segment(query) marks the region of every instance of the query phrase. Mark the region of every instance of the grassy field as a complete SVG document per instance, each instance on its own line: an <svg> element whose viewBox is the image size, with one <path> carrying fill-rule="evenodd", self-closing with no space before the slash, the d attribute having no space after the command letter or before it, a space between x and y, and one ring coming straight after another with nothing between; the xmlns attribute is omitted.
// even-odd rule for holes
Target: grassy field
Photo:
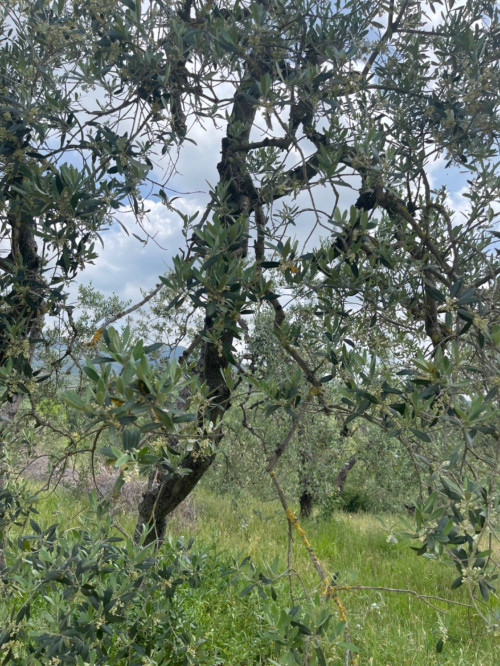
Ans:
<svg viewBox="0 0 500 666"><path fill-rule="evenodd" d="M322 587L302 543L294 536L291 555L293 569L299 574L293 577L293 604L290 598L288 575L276 582L277 601L260 598L257 588L242 597L247 567L242 570L240 580L234 581L232 575L222 576L220 572L249 555L256 566L267 572L266 565L278 559L276 571L286 570L288 543L288 526L279 505L270 503L262 506L250 499L237 500L200 490L169 522L169 534L172 539L195 537L194 549L204 554L204 563L198 588L180 586L178 593L190 622L203 635L204 647L199 663L241 665L281 663L279 656L271 662L270 638L273 628L273 609L305 603L305 594L319 597ZM377 590L351 590L340 593L348 618L351 642L356 646L360 665L440 664L493 666L499 663L500 641L498 633L488 632L473 610L435 600L424 601L406 593ZM444 564L416 556L407 542L393 543L377 518L371 515L335 513L328 521L308 520L303 526L319 558L330 576L338 572L337 584L409 589L421 594L447 598L464 603L468 601L464 590L450 591L450 584L457 574ZM40 503L38 520L43 526L62 521L68 528L77 524L86 504L71 492L59 490ZM329 664L343 663L342 650L332 645L323 646ZM133 530L133 515L125 512L115 516L121 529L131 534ZM441 654L435 652L439 638L446 639ZM382 516L387 526L396 522L394 517ZM337 615L335 605L330 601L332 612Z"/></svg>
<svg viewBox="0 0 500 666"><path fill-rule="evenodd" d="M499 663L500 636L485 632L484 624L468 609L430 600L431 606L408 594L370 590L353 590L342 593L342 600L347 610L352 641L359 649L360 664L441 664L493 666ZM394 544L388 541L388 533L374 516L336 513L328 522L307 521L303 526L318 556L330 574L339 572L338 582L353 585L410 589L422 595L438 596L466 603L468 599L464 590L450 591L450 584L457 572L444 565L416 555L407 542ZM251 555L253 559L271 561L278 556L285 567L288 542L287 525L279 506L267 506L259 511L255 506L237 504L229 500L201 494L198 500L202 508L195 530L185 529L175 521L172 530L196 534L199 542L215 544L221 551L240 552ZM308 590L322 590L303 544L294 537L293 552L293 567L300 573ZM436 654L437 641L446 635L447 639L442 654ZM396 522L392 516L382 516L386 525Z"/></svg>

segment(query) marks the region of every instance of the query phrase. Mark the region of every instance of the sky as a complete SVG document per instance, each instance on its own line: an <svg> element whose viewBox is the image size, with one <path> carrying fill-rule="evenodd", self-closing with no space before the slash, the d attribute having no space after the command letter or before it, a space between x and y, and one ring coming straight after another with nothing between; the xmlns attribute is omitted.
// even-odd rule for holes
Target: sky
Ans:
<svg viewBox="0 0 500 666"><path fill-rule="evenodd" d="M168 271L173 257L185 243L182 219L174 212L169 210L157 197L145 199L145 208L147 212L144 221L144 231L140 229L131 213L118 212L118 218L129 231L128 235L121 225L115 223L111 229L102 234L103 246L95 246L100 257L80 274L77 283L87 284L91 282L96 289L107 295L115 292L125 299L141 300L141 289L148 291L158 283L158 276ZM191 215L198 210L203 211L209 199L209 183L215 184L218 176L216 166L220 158L221 133L207 125L207 132L196 127L190 137L196 141L196 145L186 141L177 164L177 173L168 184L170 188L164 188L169 199L175 197L174 206ZM146 244L141 243L133 234L147 240Z"/></svg>

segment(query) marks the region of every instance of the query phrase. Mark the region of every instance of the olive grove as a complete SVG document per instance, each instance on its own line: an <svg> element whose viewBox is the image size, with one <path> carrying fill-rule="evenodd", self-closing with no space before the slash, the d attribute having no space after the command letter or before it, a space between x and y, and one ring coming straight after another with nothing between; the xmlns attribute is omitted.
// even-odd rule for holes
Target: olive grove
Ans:
<svg viewBox="0 0 500 666"><path fill-rule="evenodd" d="M263 465L279 489L280 463L290 444L317 416L335 423L339 447L363 423L389 437L407 454L420 478L415 531L419 553L449 553L458 571L455 587L464 585L487 601L494 586L491 553L480 545L493 531L498 502L500 340L498 219L499 161L500 26L497 3L480 0L418 2L414 0L81 0L8 0L1 5L0 70L0 385L5 433L22 396L31 396L48 371L32 362L53 316L65 320L68 347L48 370L76 351L89 357L83 368L91 390L66 392L66 405L84 418L80 434L66 433L66 456L81 450L103 457L119 471L116 493L132 468L149 478L139 507L136 538L146 544L164 537L167 516L188 496L213 463L228 431L224 420L234 406L246 415L242 427L252 428L253 414L265 419L277 414L284 425L279 438L264 442ZM164 314L180 322L181 357L160 365L152 359L159 349L112 325L116 312L84 340L79 337L68 288L89 262L96 262L108 227L122 223L125 208L137 219L127 231L143 235L151 199L180 217L184 240L169 271L143 300L160 297ZM216 165L216 175L194 215L169 188L178 159L202 132L220 137L218 153L199 157ZM257 316L272 318L264 348L259 350ZM25 417L43 421L33 401ZM308 467L314 466L314 451L301 450Z"/></svg>

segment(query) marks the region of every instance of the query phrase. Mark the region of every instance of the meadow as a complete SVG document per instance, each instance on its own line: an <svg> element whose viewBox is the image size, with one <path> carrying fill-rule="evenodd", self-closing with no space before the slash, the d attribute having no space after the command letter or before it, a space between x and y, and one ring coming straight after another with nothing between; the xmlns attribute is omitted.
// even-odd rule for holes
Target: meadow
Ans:
<svg viewBox="0 0 500 666"><path fill-rule="evenodd" d="M176 605L182 609L182 628L189 632L192 654L156 662L145 660L141 663L183 663L244 665L261 664L316 663L316 647L320 646L327 664L344 664L345 647L335 603L321 599L322 587L302 542L294 535L290 553L287 521L278 503L258 504L253 498L215 494L201 488L170 519L167 542L162 548L167 561L180 543L190 551L190 565L196 572L196 584L180 584L176 589ZM408 543L395 535L405 527L408 516L349 514L337 511L328 518L311 518L302 525L319 559L337 585L412 590L422 597L406 592L371 589L352 589L339 592L347 614L352 663L367 665L441 664L491 666L498 664L499 634L487 630L474 609L425 596L445 598L463 604L470 603L464 589L450 590L455 574L448 566L417 556ZM88 510L87 497L61 487L38 503L36 521L42 530L55 522L63 524L67 534L85 523ZM116 508L110 524L117 539L133 533L134 517L132 511ZM31 610L31 625L46 624L56 602L48 597ZM145 609L152 626L161 622L161 605ZM330 616L327 630L309 636L306 629ZM299 651L288 647L300 640L307 645ZM6 620L9 614L8 603L0 613L1 620ZM491 597L490 610L498 607L498 599ZM288 559L294 574L290 577L286 572ZM109 663L130 663L122 658ZM44 663L70 663L56 660Z"/></svg>

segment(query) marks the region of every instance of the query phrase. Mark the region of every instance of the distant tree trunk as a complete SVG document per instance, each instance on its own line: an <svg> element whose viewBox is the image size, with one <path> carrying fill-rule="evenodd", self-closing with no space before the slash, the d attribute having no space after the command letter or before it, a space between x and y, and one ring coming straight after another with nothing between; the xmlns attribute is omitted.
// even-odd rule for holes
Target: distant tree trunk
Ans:
<svg viewBox="0 0 500 666"><path fill-rule="evenodd" d="M299 477L299 481L301 490L301 494L299 499L300 507L300 518L308 518L312 513L314 502L314 495L312 491L312 486L308 466L312 458L310 451L306 450L301 450L300 455L301 467Z"/></svg>
<svg viewBox="0 0 500 666"><path fill-rule="evenodd" d="M336 482L336 486L338 494L340 495L343 493L348 473L357 462L357 457L354 453L342 467L337 476Z"/></svg>
<svg viewBox="0 0 500 666"><path fill-rule="evenodd" d="M300 499L300 518L308 518L312 513L314 503L314 499L313 495L306 490L301 494Z"/></svg>

